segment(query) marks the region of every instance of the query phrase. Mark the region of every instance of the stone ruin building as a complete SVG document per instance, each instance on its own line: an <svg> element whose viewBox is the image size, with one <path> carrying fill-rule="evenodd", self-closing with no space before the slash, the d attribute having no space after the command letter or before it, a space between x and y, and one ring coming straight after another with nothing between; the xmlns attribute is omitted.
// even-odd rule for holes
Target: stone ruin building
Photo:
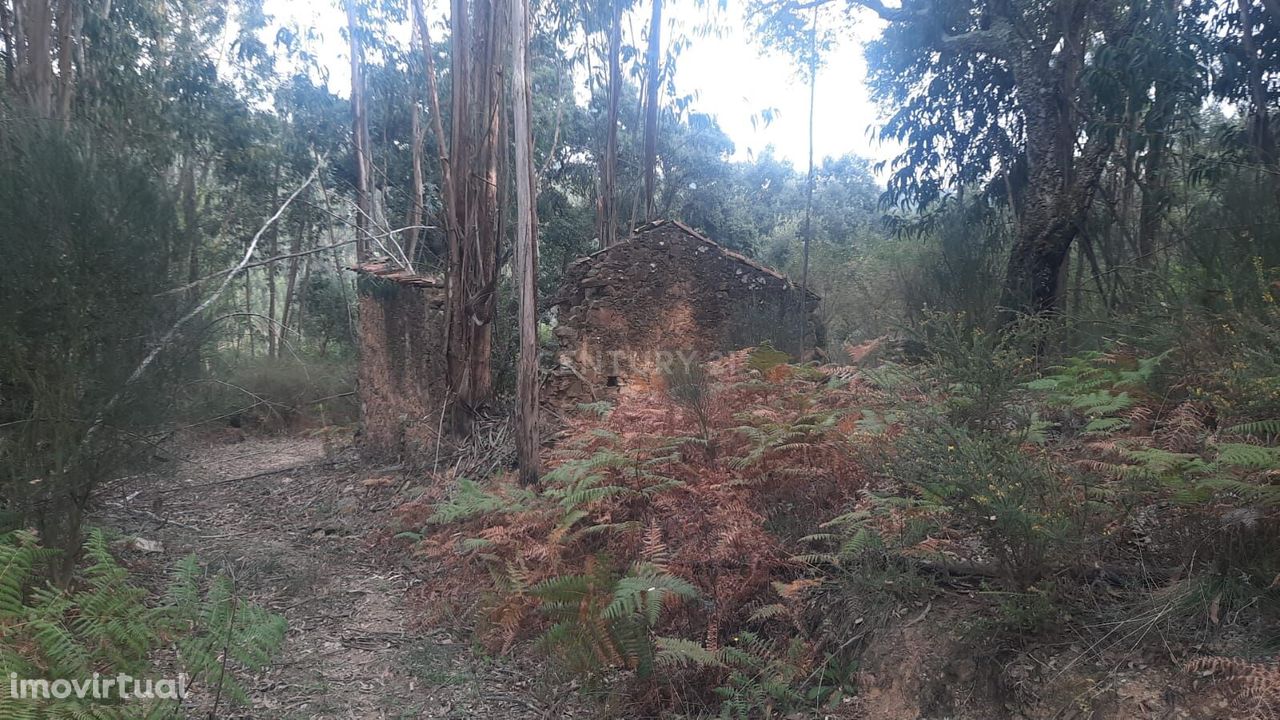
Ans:
<svg viewBox="0 0 1280 720"><path fill-rule="evenodd" d="M794 355L801 349L800 317L807 318L809 337L821 344L822 329L816 318L817 296L809 292L801 303L801 290L781 274L716 243L677 221L658 221L638 228L629 239L571 263L554 304L558 323L553 331L559 346L556 366L544 382L544 401L557 406L585 402L652 388L673 363L703 362L725 352L766 343ZM434 445L447 393L445 290L443 279L411 273L388 260L377 260L351 268L358 274L360 445L365 452L392 457L415 457Z"/></svg>
<svg viewBox="0 0 1280 720"><path fill-rule="evenodd" d="M801 290L783 275L713 241L677 221L657 221L638 228L629 239L571 263L558 295L551 301L557 311L558 365L547 382L548 396L561 403L591 402L626 392L643 392L654 385L674 362L700 362L732 350L768 343L795 356L802 346L800 317L808 323L808 337L821 345L822 329L815 313L819 298L810 292L801 300Z"/></svg>
<svg viewBox="0 0 1280 720"><path fill-rule="evenodd" d="M387 260L379 260L350 268L357 273L359 350L358 381L360 408L360 446L366 452L393 457L412 456L420 449L433 445L440 411L447 393L447 366L445 354L445 289L442 279L412 273Z"/></svg>

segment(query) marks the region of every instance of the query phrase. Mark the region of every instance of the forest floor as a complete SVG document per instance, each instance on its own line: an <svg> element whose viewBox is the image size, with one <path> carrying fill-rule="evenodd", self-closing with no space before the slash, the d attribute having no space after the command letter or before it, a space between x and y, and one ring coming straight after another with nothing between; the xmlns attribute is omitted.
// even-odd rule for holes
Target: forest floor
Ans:
<svg viewBox="0 0 1280 720"><path fill-rule="evenodd" d="M252 706L217 712L219 717L297 720L319 718L561 718L574 714L564 704L573 694L539 676L539 668L517 658L487 656L462 638L442 629L411 627L405 598L426 579L417 575L407 557L389 557L374 542L390 511L410 488L396 468L372 468L347 451L330 455L319 438L277 437L222 444L193 440L176 449L159 470L129 480L128 492L107 490L92 523L110 531L129 567L161 590L171 566L193 552L211 573L221 571L233 576L240 596L287 618L289 630L280 655L268 670L243 682ZM194 702L208 703L207 697L197 687Z"/></svg>

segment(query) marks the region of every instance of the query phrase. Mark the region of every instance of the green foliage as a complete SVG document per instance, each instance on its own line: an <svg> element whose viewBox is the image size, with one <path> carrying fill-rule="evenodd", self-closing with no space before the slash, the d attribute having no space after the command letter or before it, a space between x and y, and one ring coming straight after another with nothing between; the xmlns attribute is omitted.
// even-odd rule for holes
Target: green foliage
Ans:
<svg viewBox="0 0 1280 720"><path fill-rule="evenodd" d="M210 580L207 590L201 592L199 579L200 569L194 556L189 556L179 564L168 594L169 604L161 609L167 620L176 626L179 659L194 679L209 687L218 688L227 696L240 703L248 704L248 698L235 673L265 669L283 642L287 628L285 619L239 597L233 580L224 574Z"/></svg>
<svg viewBox="0 0 1280 720"><path fill-rule="evenodd" d="M994 597L997 601L989 616L979 619L967 628L968 637L988 643L994 638L1004 639L1011 638L1020 642L1039 635L1058 627L1067 613L1056 593L1055 584L1051 581L1043 581L1020 592L988 591L984 594Z"/></svg>
<svg viewBox="0 0 1280 720"><path fill-rule="evenodd" d="M529 588L529 595L537 599L539 609L553 624L540 638L539 643L562 660L574 672L593 679L609 668L622 667L632 670L642 679L650 677L658 664L668 666L697 661L701 656L683 643L664 640L661 647L655 632L665 606L698 597L697 590L686 581L648 562L637 563L624 575L618 575L607 556L597 556L584 574L553 577Z"/></svg>
<svg viewBox="0 0 1280 720"><path fill-rule="evenodd" d="M749 453L727 460L729 464L738 469L747 469L758 465L771 456L800 452L829 444L839 447L845 444L836 431L839 422L846 412L840 409L817 409L788 421L778 422L740 415L739 420L751 420L753 424L736 426L732 431L744 436L752 442L753 446Z"/></svg>
<svg viewBox="0 0 1280 720"><path fill-rule="evenodd" d="M1107 505L1090 499L1092 494L1082 478L1073 477L1069 471L1029 453L1010 440L995 434L975 435L964 429L944 425L915 429L903 436L898 446L903 458L896 474L919 492L923 498L945 504L958 521L980 536L1005 573L1006 579L1019 590L1027 587L1064 562L1087 557L1101 523L1113 510Z"/></svg>
<svg viewBox="0 0 1280 720"><path fill-rule="evenodd" d="M1005 418L1005 411L1017 395L1023 379L1034 370L1035 350L1049 327L1042 321L1027 317L1001 332L994 332L962 315L928 313L915 334L919 342L924 345L932 360L925 371L941 386L949 418L956 424L984 428L999 424Z"/></svg>
<svg viewBox="0 0 1280 720"><path fill-rule="evenodd" d="M785 364L790 360L790 356L786 353L776 349L767 342L751 351L746 365L764 374L776 366Z"/></svg>
<svg viewBox="0 0 1280 720"><path fill-rule="evenodd" d="M702 443L710 453L714 454L711 433L711 417L714 394L713 381L705 366L695 361L687 362L682 360L672 364L664 373L668 394L678 404L693 415L697 422L700 430Z"/></svg>
<svg viewBox="0 0 1280 720"><path fill-rule="evenodd" d="M78 131L25 124L0 110L0 257L0 396L0 508L38 527L46 544L66 550L69 560L80 543L80 513L96 481L112 476L149 447L138 438L153 430L168 414L167 389L184 344L161 360L138 383L125 384L174 308L155 294L166 287L165 261L155 256L174 233L174 209L150 171L137 159L92 141Z"/></svg>
<svg viewBox="0 0 1280 720"><path fill-rule="evenodd" d="M439 504L433 514L428 520L428 524L445 524L463 521L489 513L513 512L525 507L532 495L531 491L512 491L513 497L502 496L488 491L477 482L466 478L460 478L455 492L450 495L447 500Z"/></svg>
<svg viewBox="0 0 1280 720"><path fill-rule="evenodd" d="M158 674L153 654L172 643L177 648L179 668L188 676L188 684L245 704L248 700L236 675L264 668L284 640L285 620L237 597L232 581L223 575L213 579L207 591L201 589L201 568L193 557L186 558L175 569L164 604L149 607L147 590L132 583L128 572L112 557L102 531L90 530L83 548L85 562L72 589L61 590L40 582L37 572L57 551L42 548L33 534L21 531L0 536L0 674L32 679L83 681L98 673L107 678L125 674L141 679ZM0 718L40 720L68 717L86 717L137 720L144 718L179 717L180 704L162 699L74 698L7 699L0 707Z"/></svg>
<svg viewBox="0 0 1280 720"><path fill-rule="evenodd" d="M852 689L854 666L842 665L829 657L816 667L809 644L799 637L786 640L770 640L750 631L742 631L735 636L732 643L720 650L720 663L729 670L724 683L714 691L722 698L721 717L728 718L782 717L796 710L823 706L838 702L843 695Z"/></svg>
<svg viewBox="0 0 1280 720"><path fill-rule="evenodd" d="M1045 393L1046 400L1050 405L1069 409L1082 415L1086 422L1082 432L1092 435L1106 435L1127 429L1131 423L1126 417L1116 417L1134 405L1135 399L1131 393L1146 391L1157 371L1170 352L1144 358L1132 359L1122 355L1110 355L1096 351L1089 351L1068 359L1064 365L1025 385L1028 389Z"/></svg>
<svg viewBox="0 0 1280 720"><path fill-rule="evenodd" d="M598 401L591 403L581 403L577 405L577 409L581 412L589 413L601 419L605 419L613 409L613 404L607 401Z"/></svg>

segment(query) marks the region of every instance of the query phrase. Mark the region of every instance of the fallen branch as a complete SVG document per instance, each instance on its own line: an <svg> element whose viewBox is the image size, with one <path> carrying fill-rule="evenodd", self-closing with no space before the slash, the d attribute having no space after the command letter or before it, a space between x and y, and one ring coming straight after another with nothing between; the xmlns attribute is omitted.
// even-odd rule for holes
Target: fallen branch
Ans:
<svg viewBox="0 0 1280 720"><path fill-rule="evenodd" d="M208 297L187 313L179 318L161 338L99 412L79 445L83 448L91 440L128 389L140 379L159 355L174 341L182 327L193 318L201 314L221 297L233 280L249 266L253 255L262 236L283 214L296 197L316 179L323 164L322 157L306 179L263 224L253 237L241 261L227 273L219 287Z"/></svg>

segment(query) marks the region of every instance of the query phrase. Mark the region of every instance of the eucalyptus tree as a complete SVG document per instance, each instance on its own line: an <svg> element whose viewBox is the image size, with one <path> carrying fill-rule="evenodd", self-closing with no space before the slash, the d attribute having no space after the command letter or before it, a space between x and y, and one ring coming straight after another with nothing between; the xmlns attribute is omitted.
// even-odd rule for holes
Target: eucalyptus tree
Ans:
<svg viewBox="0 0 1280 720"><path fill-rule="evenodd" d="M515 283L517 290L519 345L517 388L516 440L520 483L527 485L537 484L539 475L538 408L537 269L538 260L537 245L536 187L533 151L532 108L530 68L530 28L528 0L509 0L511 21L510 54L512 89L517 226L515 241Z"/></svg>
<svg viewBox="0 0 1280 720"><path fill-rule="evenodd" d="M357 260L362 262L370 256L368 235L372 234L369 228L373 210L370 200L370 183L371 167L366 85L364 74L364 64L363 31L358 20L360 14L357 0L345 0L351 81L352 134L355 172L356 224L357 239L356 246Z"/></svg>
<svg viewBox="0 0 1280 720"><path fill-rule="evenodd" d="M1136 95L1149 91L1149 81L1121 83L1114 78L1141 68L1125 64L1141 26L1155 4L1133 0L905 0L895 7L878 0L817 0L800 3L785 0L765 7L792 13L819 5L833 5L851 12L867 8L888 23L883 33L867 50L873 94L889 114L880 135L904 143L905 151L890 165L889 194L893 200L923 211L964 187L979 186L1014 209L1018 228L1008 260L1003 298L1006 314L1018 311L1040 313L1053 310L1058 303L1060 270L1090 211L1103 173L1112 156L1125 110ZM1183 3L1177 12L1195 13Z"/></svg>
<svg viewBox="0 0 1280 720"><path fill-rule="evenodd" d="M450 29L448 139L445 134L436 66L429 25L420 0L413 0L413 20L422 43L433 131L436 135L443 211L441 217L447 240L446 350L455 432L466 432L472 415L490 400L493 392L492 347L501 239L504 231L500 200L506 180L499 174L506 157L506 143L510 132L506 122L503 50L508 47L508 12L501 0L452 0L449 21Z"/></svg>
<svg viewBox="0 0 1280 720"><path fill-rule="evenodd" d="M1247 118L1242 139L1249 150L1250 159L1263 169L1280 203L1280 89L1280 11L1280 0L1225 0L1211 5L1208 10L1217 40L1205 59L1214 69L1213 90L1216 96L1246 109Z"/></svg>
<svg viewBox="0 0 1280 720"><path fill-rule="evenodd" d="M655 202L656 182L657 146L659 126L659 86L661 82L662 56L661 36L663 0L652 0L652 11L648 30L646 60L643 150L643 181L644 217L647 221L656 219L656 206Z"/></svg>

